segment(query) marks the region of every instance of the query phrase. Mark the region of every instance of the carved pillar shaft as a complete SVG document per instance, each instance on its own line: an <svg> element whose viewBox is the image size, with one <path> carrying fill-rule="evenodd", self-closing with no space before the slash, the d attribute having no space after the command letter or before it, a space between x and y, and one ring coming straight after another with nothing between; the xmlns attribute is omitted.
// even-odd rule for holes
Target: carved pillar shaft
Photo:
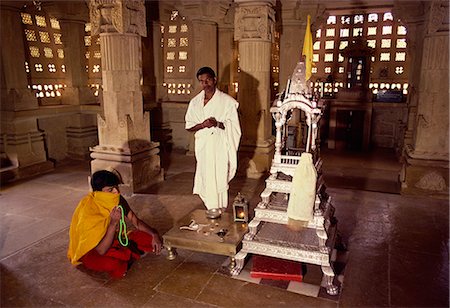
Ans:
<svg viewBox="0 0 450 308"><path fill-rule="evenodd" d="M449 66L449 38L447 33L441 35L437 34L426 37L424 41L424 46L421 72L422 78L419 90L418 121L417 131L415 143L415 149L418 151L441 154L448 157L448 128L449 94L448 90L449 80L448 72Z"/></svg>
<svg viewBox="0 0 450 308"><path fill-rule="evenodd" d="M23 111L39 109L36 97L28 88L28 81L24 66L26 52L22 33L18 32L22 30L20 11L21 3L14 4L10 2L8 5L1 3L1 40L4 47L1 54L0 65L2 71L1 94L1 122L0 151L2 158L9 163L14 170L8 170L9 175L5 177L3 173L1 175L2 181L13 179L23 178L53 169L53 163L47 160L47 156L45 144L45 134L38 128L36 116L28 114L20 116Z"/></svg>
<svg viewBox="0 0 450 308"><path fill-rule="evenodd" d="M116 169L121 175L124 183L120 189L125 194L141 191L152 184L163 179L160 164L158 144L150 141L150 133L149 114L143 112L143 101L140 81L142 76L141 36L146 36L144 5L142 1L107 1L91 0L90 5L91 20L93 33L99 30L102 66L103 100L103 117L98 114L99 138L99 145L91 149L91 155L94 159L91 163L92 171L110 168Z"/></svg>
<svg viewBox="0 0 450 308"><path fill-rule="evenodd" d="M225 92L232 96L236 94L233 88L233 81L237 70L235 66L234 59L233 49L232 49L234 42L234 29L230 27L219 27L219 40L218 44L220 52L220 56L218 59L218 67L217 71L218 77L218 87Z"/></svg>
<svg viewBox="0 0 450 308"><path fill-rule="evenodd" d="M274 150L274 139L272 135L272 118L269 110L271 105L270 90L271 47L275 15L274 9L275 1L248 1L242 0L237 2L235 18L235 38L239 43L240 65L239 88L238 99L243 120L241 124L243 133L240 150L241 168L246 168L247 176L256 178L261 176L265 171L269 170Z"/></svg>
<svg viewBox="0 0 450 308"><path fill-rule="evenodd" d="M98 98L94 96L93 92L88 85L88 73L86 70L86 65L87 61L85 53L85 49L80 47L85 46L85 25L89 18L89 13L85 6L68 2L58 2L56 5L51 7L51 14L59 20L62 36L64 48L64 61L66 66L64 95L62 97L63 104L68 105L84 105L97 103ZM70 121L65 123L65 134L67 141L67 152L64 154L73 159L78 159L82 160L89 159L90 153L89 148L98 144L98 137L96 116L90 113L80 112L70 116ZM46 124L51 128L51 123L40 120L40 126L44 128ZM48 145L50 149L51 142L58 144L57 138L51 138Z"/></svg>
<svg viewBox="0 0 450 308"><path fill-rule="evenodd" d="M67 86L64 91L65 93L63 100L64 104L76 105L81 104L88 104L96 102L96 98L88 87L88 77L85 66L86 60L84 50L79 46L84 46L85 26L85 21L81 20L73 20L61 19L60 23L62 35L64 39L64 50L66 70L65 81Z"/></svg>
<svg viewBox="0 0 450 308"><path fill-rule="evenodd" d="M217 23L212 21L198 20L193 20L192 22L194 35L194 39L195 45L194 44L195 69L199 69L200 67L207 66L211 67L216 73L217 71Z"/></svg>
<svg viewBox="0 0 450 308"><path fill-rule="evenodd" d="M414 138L407 140L411 143L405 145L404 162L401 173L402 193L412 193L444 195L448 197L449 176L448 172L449 154L449 121L448 117L449 109L449 94L448 90L449 78L448 74L449 64L449 38L448 13L449 5L447 1L434 1L427 3L427 9L428 15L425 15L425 25L423 42L418 53L421 57L419 73L420 77L418 86L414 94L417 100L413 101L414 105L409 107L416 112L414 120Z"/></svg>

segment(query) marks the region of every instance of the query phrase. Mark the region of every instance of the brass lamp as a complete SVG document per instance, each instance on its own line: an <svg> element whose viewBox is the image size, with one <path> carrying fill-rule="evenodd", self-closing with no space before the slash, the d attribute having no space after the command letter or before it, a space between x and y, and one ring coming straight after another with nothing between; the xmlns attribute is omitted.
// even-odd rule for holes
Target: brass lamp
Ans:
<svg viewBox="0 0 450 308"><path fill-rule="evenodd" d="M233 211L234 221L237 222L248 222L248 201L242 196L240 192L238 192L238 193L234 200L233 205Z"/></svg>

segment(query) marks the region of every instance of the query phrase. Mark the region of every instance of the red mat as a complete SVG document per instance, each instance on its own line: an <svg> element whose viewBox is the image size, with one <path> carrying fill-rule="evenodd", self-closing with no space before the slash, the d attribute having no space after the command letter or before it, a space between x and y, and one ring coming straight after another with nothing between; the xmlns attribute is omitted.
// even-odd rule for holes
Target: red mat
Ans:
<svg viewBox="0 0 450 308"><path fill-rule="evenodd" d="M285 260L271 257L256 255L252 255L252 269L250 273L252 278L263 278L277 280L289 280L301 282L303 277L302 272L302 268L301 263L289 260Z"/></svg>

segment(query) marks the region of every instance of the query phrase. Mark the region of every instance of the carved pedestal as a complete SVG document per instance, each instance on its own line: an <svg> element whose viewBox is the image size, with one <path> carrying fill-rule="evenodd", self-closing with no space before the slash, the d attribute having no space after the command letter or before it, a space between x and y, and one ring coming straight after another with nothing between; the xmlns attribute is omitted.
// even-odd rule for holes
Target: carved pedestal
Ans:
<svg viewBox="0 0 450 308"><path fill-rule="evenodd" d="M98 146L91 148L91 156L94 160L91 163L92 174L98 170L107 169L105 170L113 169L119 172L122 178L123 183L120 187L122 193L127 195L141 191L154 184L163 180L163 170L160 166L160 158L158 154L159 150L159 143L143 141L134 145L129 148L122 148L103 146Z"/></svg>

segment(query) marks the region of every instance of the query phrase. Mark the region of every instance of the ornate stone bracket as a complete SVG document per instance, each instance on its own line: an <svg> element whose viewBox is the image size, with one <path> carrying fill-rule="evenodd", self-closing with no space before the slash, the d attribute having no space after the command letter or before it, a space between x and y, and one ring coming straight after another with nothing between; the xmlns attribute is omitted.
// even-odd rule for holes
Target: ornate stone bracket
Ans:
<svg viewBox="0 0 450 308"><path fill-rule="evenodd" d="M90 0L89 5L90 17L92 28L92 35L96 35L100 33L117 32L122 34L127 33L138 34L145 37L147 36L144 0Z"/></svg>
<svg viewBox="0 0 450 308"><path fill-rule="evenodd" d="M433 34L437 32L442 32L449 31L448 25L449 13L449 4L447 0L442 0L438 1L434 1L431 3L430 16L428 24L428 34Z"/></svg>
<svg viewBox="0 0 450 308"><path fill-rule="evenodd" d="M273 41L273 34L275 22L275 11L270 5L263 6L259 5L257 6L241 6L237 7L235 15L235 40L238 41L244 39L257 39L269 41Z"/></svg>

